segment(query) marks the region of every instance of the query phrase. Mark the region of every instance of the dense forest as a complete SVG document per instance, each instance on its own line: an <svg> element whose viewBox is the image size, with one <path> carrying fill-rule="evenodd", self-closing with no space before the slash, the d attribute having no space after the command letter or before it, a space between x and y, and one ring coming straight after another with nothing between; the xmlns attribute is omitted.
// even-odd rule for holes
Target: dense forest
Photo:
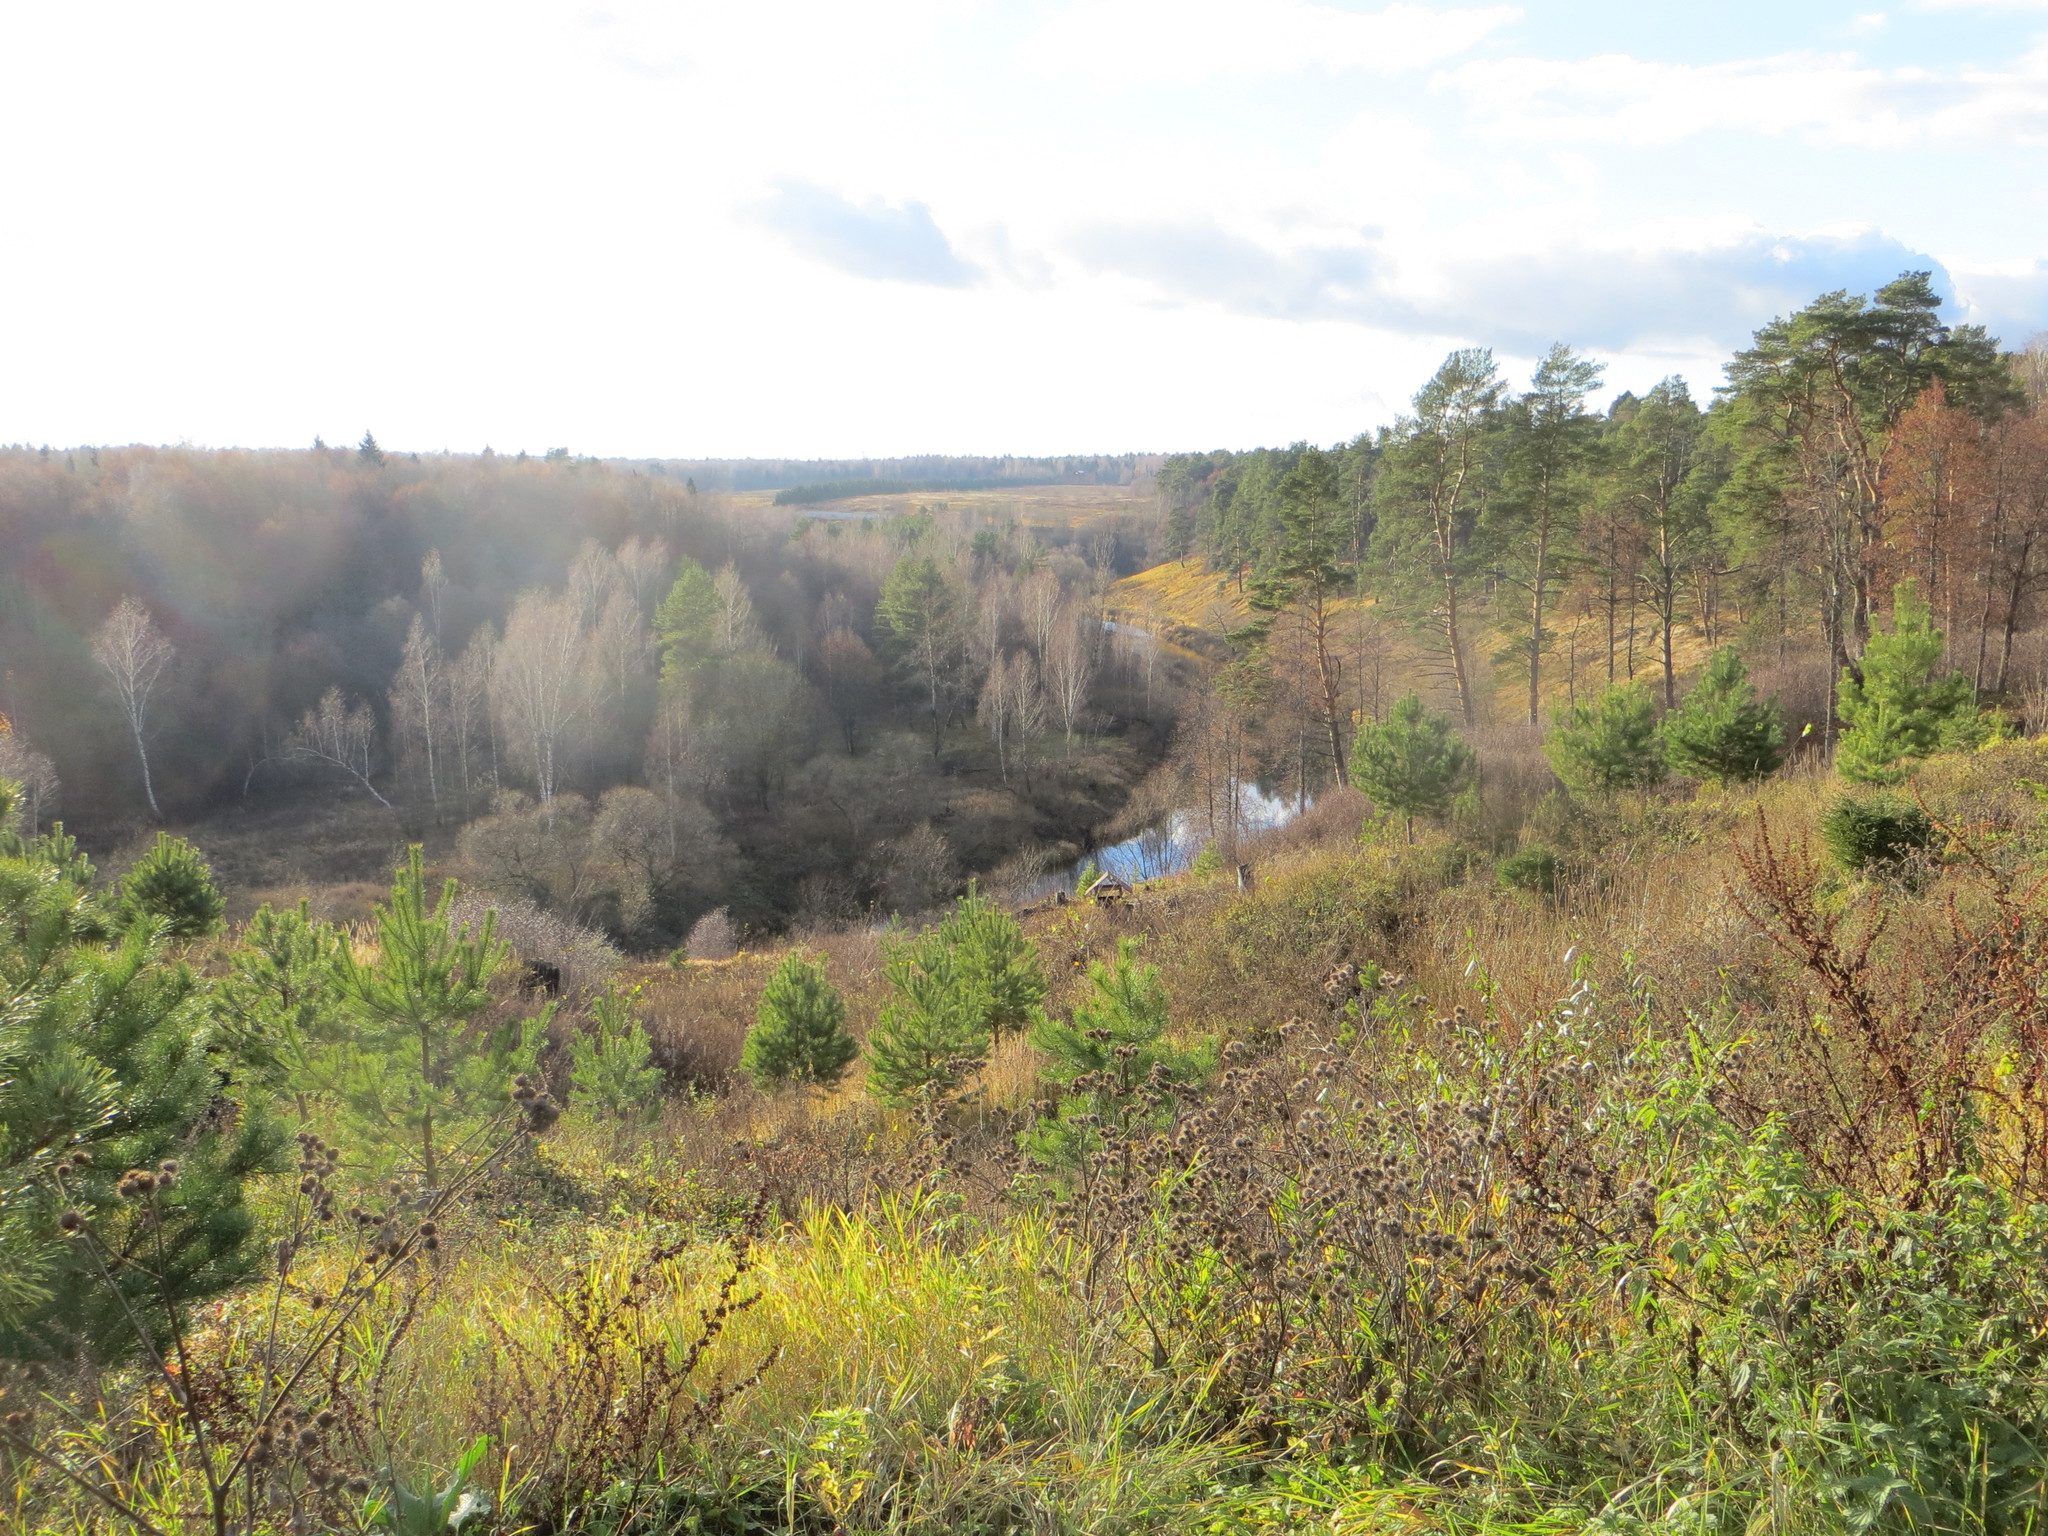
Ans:
<svg viewBox="0 0 2048 1536"><path fill-rule="evenodd" d="M1734 642L1825 749L1834 736L1833 679L1860 654L1899 579L1914 578L1978 690L2003 699L2044 681L2032 635L2048 570L2048 374L2041 351L2010 355L1978 327L1945 325L1926 273L1907 273L1869 298L1836 292L1760 330L1709 401L1675 378L1593 410L1601 366L1560 344L1515 394L1486 350L1454 351L1396 424L1341 445L1173 456L1156 477L1170 552L1215 571L1222 618L1265 655L1283 708L1316 724L1289 749L1311 783L1343 782L1351 721L1384 711L1390 670L1444 702L1464 725L1544 721L1552 703L1571 704L1614 683L1644 678L1667 710L1705 653Z"/></svg>
<svg viewBox="0 0 2048 1536"><path fill-rule="evenodd" d="M304 852L299 881L372 880L408 836L458 854L473 877L637 945L672 945L707 911L768 928L927 904L976 869L1071 858L1160 752L1169 697L1100 620L1103 589L1145 559L1143 516L1026 526L1013 506L950 510L942 498L889 518L803 519L662 477L573 459L385 455L368 436L358 448L259 453L137 449L0 454L0 701L8 770L27 786L31 827L58 816L103 844L170 817L223 853L243 826ZM322 847L353 840L356 864Z"/></svg>

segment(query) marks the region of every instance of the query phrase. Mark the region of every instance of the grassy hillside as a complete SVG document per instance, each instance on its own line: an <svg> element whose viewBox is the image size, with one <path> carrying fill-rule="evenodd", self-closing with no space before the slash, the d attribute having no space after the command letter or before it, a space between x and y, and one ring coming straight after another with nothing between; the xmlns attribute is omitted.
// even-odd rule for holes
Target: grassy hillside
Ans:
<svg viewBox="0 0 2048 1536"><path fill-rule="evenodd" d="M1194 874L1148 887L1123 908L1051 903L1019 915L1062 1020L1102 992L1121 944L1158 967L1171 1008L1164 1038L1077 1080L1023 1035L1008 1035L956 1091L890 1110L861 1084L759 1093L733 1070L774 954L625 970L668 1092L608 1113L561 1046L591 1024L563 1013L542 1068L569 1110L439 1213L433 1253L413 1249L327 1346L313 1297L344 1305L360 1258L354 1241L308 1240L286 1276L194 1312L185 1349L217 1436L249 1433L264 1351L318 1353L325 1376L291 1395L336 1416L317 1453L362 1481L327 1492L279 1472L280 1508L347 1529L396 1482L436 1488L483 1435L469 1478L494 1529L664 1531L2035 1530L2047 1508L2048 1025L2037 888L2048 871L2048 742L1935 759L1913 786L1935 829L1924 850L1857 871L1826 850L1821 821L1844 787L1812 772L1736 795L1545 803L1520 837L1557 855L1553 889L1515 889L1496 828L1454 822L1406 842L1345 794L1253 849L1254 885ZM15 1437L3 1519L26 1531L105 1529L106 1493L168 1532L198 1507L197 1462L162 1377L46 1364L6 1385ZM888 935L858 930L811 937L863 1037L889 1005ZM258 1181L261 1231L289 1230L300 1173ZM1119 1083L1120 1061L1175 1063Z"/></svg>

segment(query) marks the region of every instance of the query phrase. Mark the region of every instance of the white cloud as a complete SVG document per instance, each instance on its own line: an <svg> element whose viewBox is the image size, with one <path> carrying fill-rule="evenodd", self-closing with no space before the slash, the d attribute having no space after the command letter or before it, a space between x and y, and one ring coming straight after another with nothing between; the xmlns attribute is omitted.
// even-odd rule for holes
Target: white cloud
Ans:
<svg viewBox="0 0 2048 1536"><path fill-rule="evenodd" d="M1439 10L1404 3L1363 14L1300 0L1087 0L1053 17L1019 47L1022 61L1046 72L1082 74L1107 84L1261 76L1316 66L1326 70L1362 69L1389 75L1439 62L1465 50L1522 15L1518 6Z"/></svg>
<svg viewBox="0 0 2048 1536"><path fill-rule="evenodd" d="M981 271L958 255L924 203L915 200L893 205L876 198L857 204L838 194L806 183L792 181L781 183L756 211L761 223L787 240L794 250L855 277L943 287L968 287L982 278Z"/></svg>
<svg viewBox="0 0 2048 1536"><path fill-rule="evenodd" d="M1282 245L1200 224L1097 224L1078 232L1069 248L1085 270L1142 286L1160 302L1214 306L1228 313L1303 322L1345 322L1401 334L1475 339L1512 350L1535 351L1557 339L1601 350L1712 351L1741 345L1758 324L1836 288L1868 292L1905 270L1932 269L1945 286L1943 264L1875 228L1853 227L1782 235L1754 225L1686 222L1561 238L1447 238L1402 247L1362 234L1347 242Z"/></svg>
<svg viewBox="0 0 2048 1536"><path fill-rule="evenodd" d="M1801 133L1820 142L1880 147L1926 142L2048 143L2048 50L2036 50L2005 71L1871 68L1842 55L1796 54L1709 65L1657 62L1617 54L1570 61L1526 58L1474 61L1442 77L1463 94L1485 128L1497 137L1554 142L1664 144L1710 130L1736 130L1778 135Z"/></svg>

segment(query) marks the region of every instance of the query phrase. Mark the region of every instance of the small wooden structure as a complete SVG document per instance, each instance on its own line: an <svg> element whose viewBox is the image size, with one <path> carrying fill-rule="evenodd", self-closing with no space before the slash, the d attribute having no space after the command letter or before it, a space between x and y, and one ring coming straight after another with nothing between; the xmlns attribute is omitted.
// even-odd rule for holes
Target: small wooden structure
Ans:
<svg viewBox="0 0 2048 1536"><path fill-rule="evenodd" d="M1133 895L1133 889L1129 884L1113 874L1105 873L1097 878L1083 894L1100 905L1107 906L1114 905Z"/></svg>

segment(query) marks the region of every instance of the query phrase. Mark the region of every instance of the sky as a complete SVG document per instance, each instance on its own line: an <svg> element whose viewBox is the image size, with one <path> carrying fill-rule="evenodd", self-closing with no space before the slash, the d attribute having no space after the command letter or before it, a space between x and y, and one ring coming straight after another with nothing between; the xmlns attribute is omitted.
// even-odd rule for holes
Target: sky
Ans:
<svg viewBox="0 0 2048 1536"><path fill-rule="evenodd" d="M1932 269L1951 313L2019 345L2048 326L2048 0L1693 0L1554 0L1464 5L1331 0L725 0L707 3L1 0L0 442L297 446L375 434L387 448L681 457L1149 452L1342 439L1393 420L1451 347L1490 346L1516 381L1559 339L1605 362L1609 392L1681 373L1703 398L1754 327L1835 287L1867 292L1905 269Z"/></svg>

